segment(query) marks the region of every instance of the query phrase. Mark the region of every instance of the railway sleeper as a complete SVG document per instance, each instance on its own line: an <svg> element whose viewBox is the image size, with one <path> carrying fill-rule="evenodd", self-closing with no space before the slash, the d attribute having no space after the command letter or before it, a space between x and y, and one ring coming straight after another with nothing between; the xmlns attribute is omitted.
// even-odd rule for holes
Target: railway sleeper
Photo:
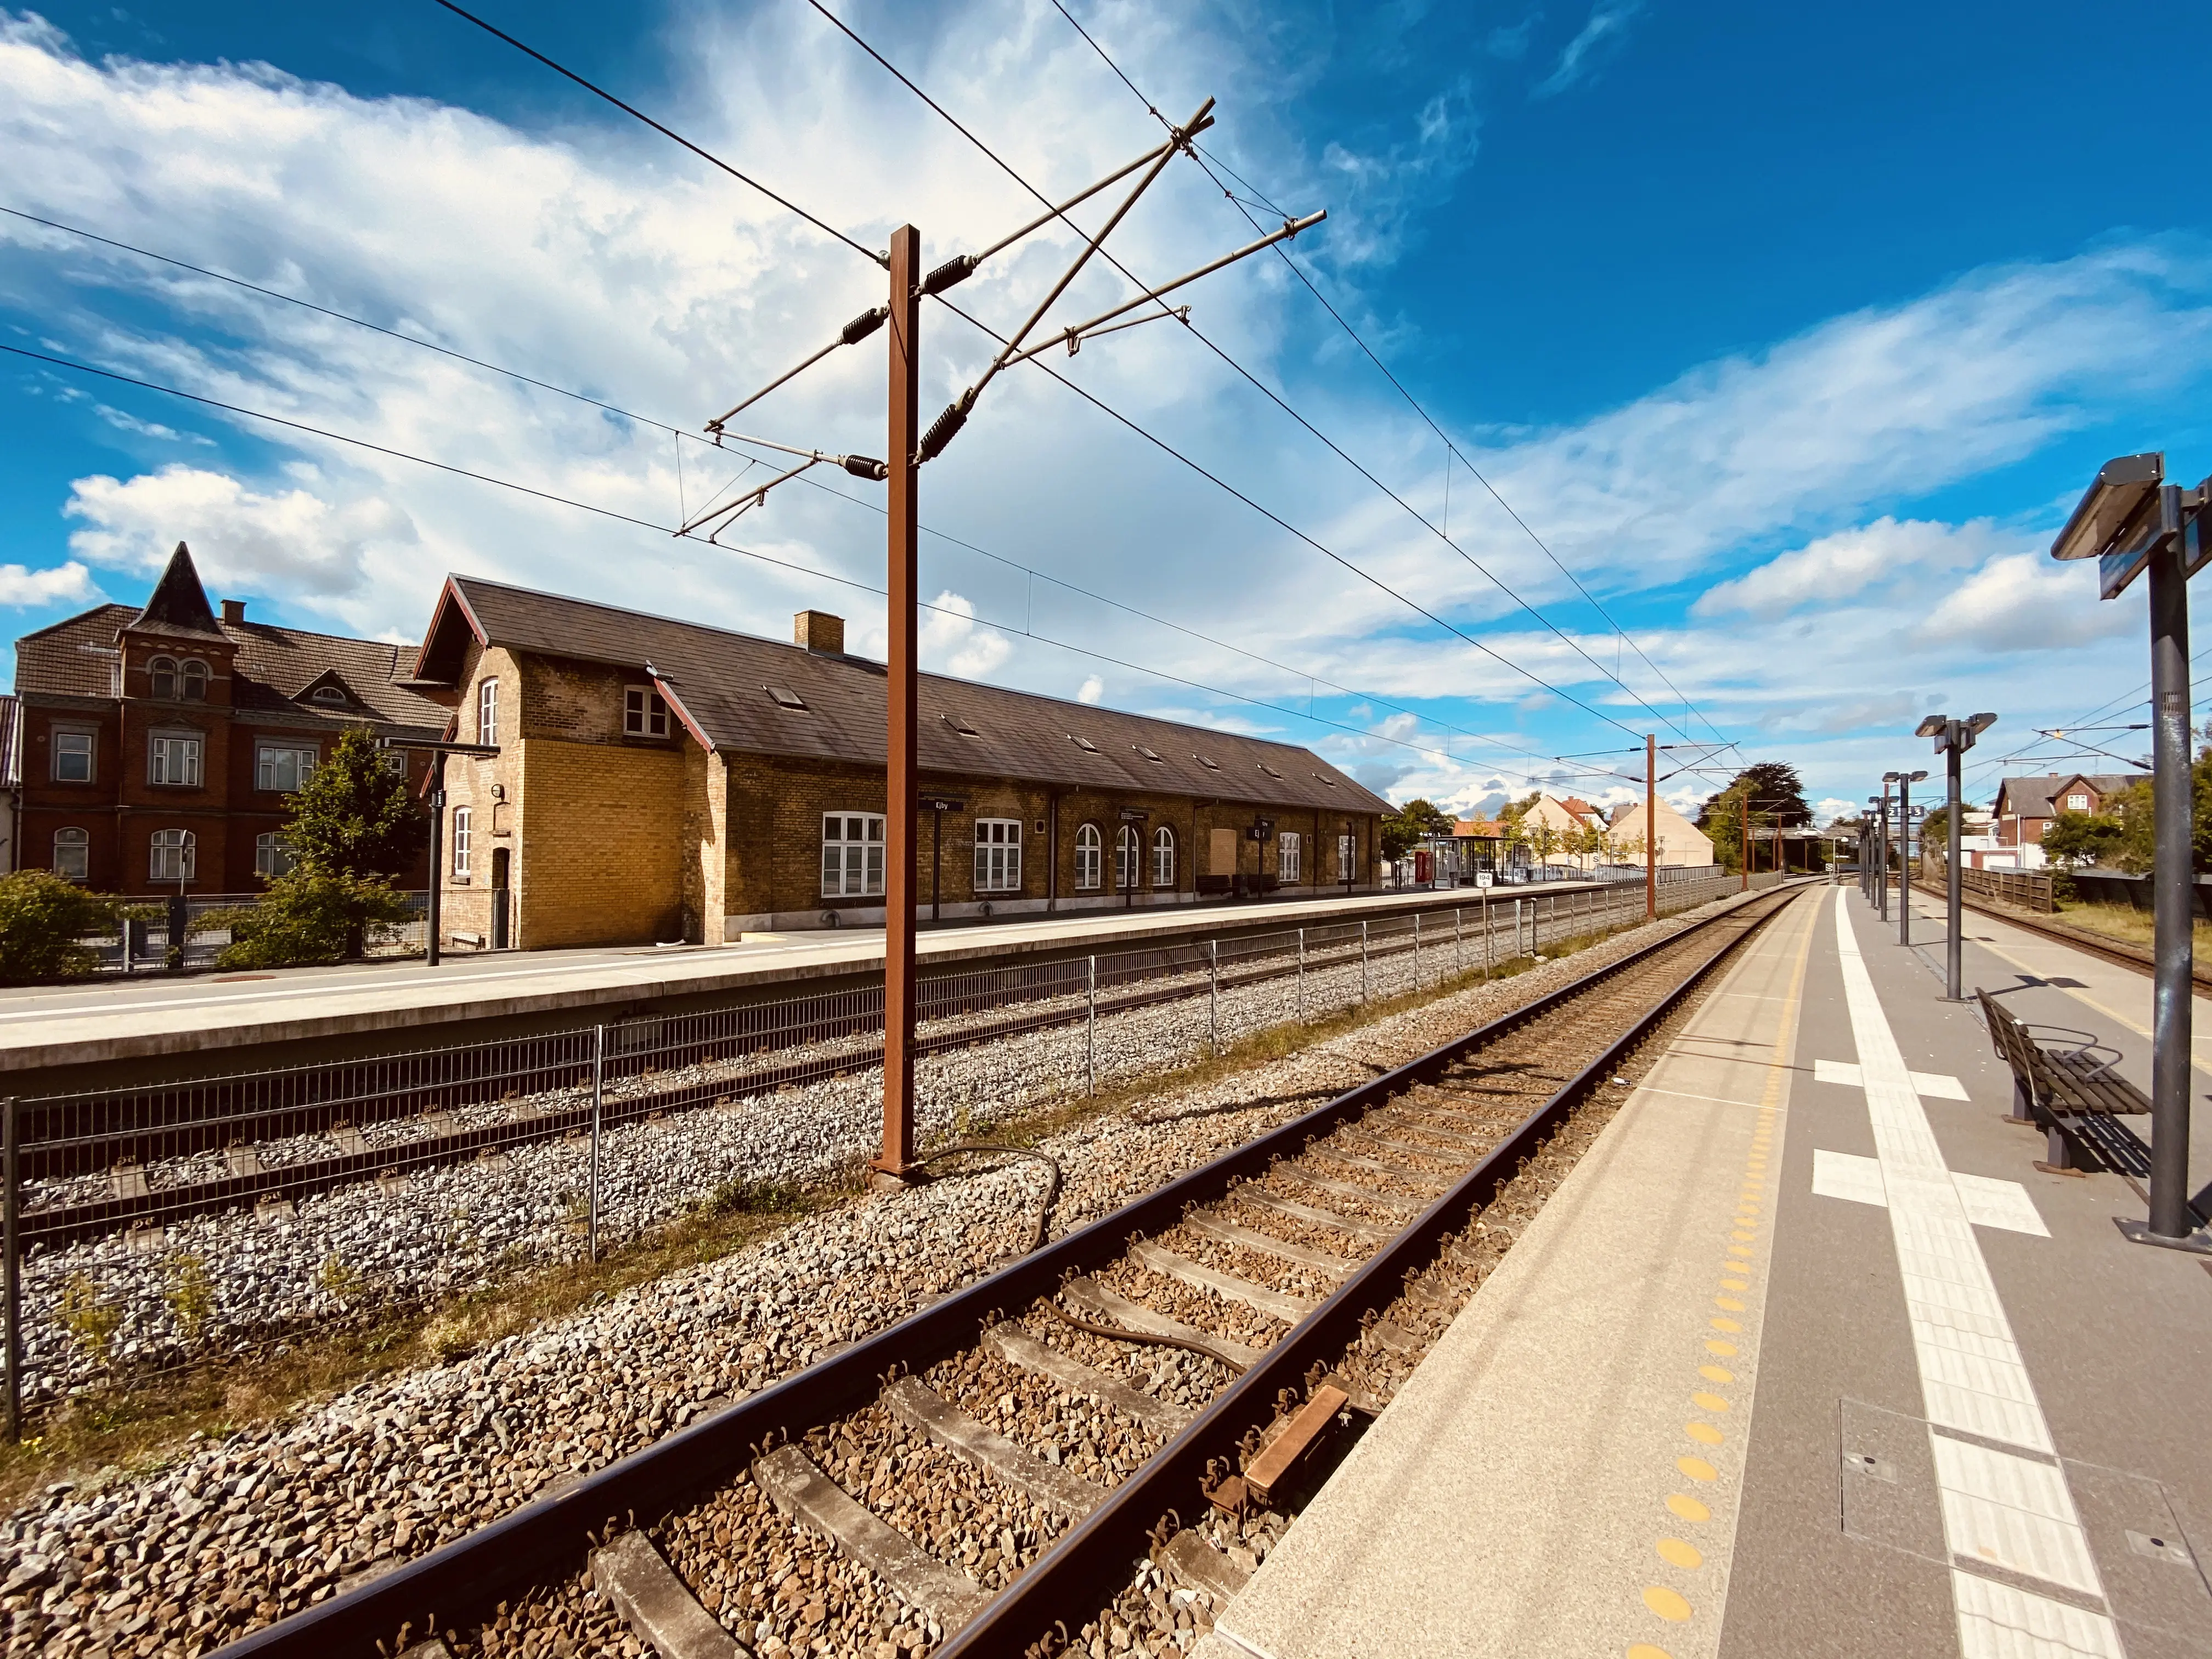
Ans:
<svg viewBox="0 0 2212 1659"><path fill-rule="evenodd" d="M623 1534L592 1555L591 1569L593 1585L642 1642L665 1659L744 1659L747 1652L701 1604L642 1530Z"/></svg>
<svg viewBox="0 0 2212 1659"><path fill-rule="evenodd" d="M883 1403L901 1422L1066 1517L1080 1520L1106 1498L1109 1493L1064 1468L1058 1467L971 1418L915 1377L894 1379L883 1392Z"/></svg>
<svg viewBox="0 0 2212 1659"><path fill-rule="evenodd" d="M1238 1372L1249 1368L1262 1356L1264 1350L1211 1334L1121 1296L1086 1275L1070 1279L1061 1292L1075 1310L1145 1334L1171 1337L1197 1346Z"/></svg>
<svg viewBox="0 0 2212 1659"><path fill-rule="evenodd" d="M1049 1382L1076 1396L1093 1396L1170 1439L1186 1427L1196 1414L1185 1407L1157 1398L1043 1343L1018 1324L1005 1321L989 1328L982 1340L987 1349L1008 1363Z"/></svg>
<svg viewBox="0 0 2212 1659"><path fill-rule="evenodd" d="M1293 1325L1320 1306L1318 1300L1285 1292L1206 1267L1156 1243L1143 1240L1132 1247L1130 1255L1148 1269L1231 1301L1239 1302Z"/></svg>
<svg viewBox="0 0 2212 1659"><path fill-rule="evenodd" d="M1186 1218L1184 1224L1195 1232L1218 1243L1279 1258L1340 1279L1347 1276L1359 1263L1316 1247L1279 1239L1272 1235L1199 1211Z"/></svg>

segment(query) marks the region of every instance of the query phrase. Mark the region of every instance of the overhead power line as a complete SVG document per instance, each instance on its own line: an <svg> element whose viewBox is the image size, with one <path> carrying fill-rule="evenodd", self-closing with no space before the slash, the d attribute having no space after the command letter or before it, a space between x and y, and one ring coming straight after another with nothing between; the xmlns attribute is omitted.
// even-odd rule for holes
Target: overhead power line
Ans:
<svg viewBox="0 0 2212 1659"><path fill-rule="evenodd" d="M48 218L0 205L0 212L161 264L170 265L490 372L706 447L695 434L665 422L499 364L233 276ZM1479 744L1534 759L1557 759L1499 742L1494 736L1467 728L1359 689L1343 685L1313 671L1282 662L1097 592L924 524L923 532L1035 580L1040 580L1092 601L1344 696L1364 700L1392 713L1404 714ZM799 481L845 503L882 516L887 509L830 486L810 476ZM763 442L732 434L730 444Z"/></svg>
<svg viewBox="0 0 2212 1659"><path fill-rule="evenodd" d="M1686 714L1692 712L1729 748L1738 747L1681 691L1548 544L1506 500L1486 474L1466 456L1393 371L1285 249L1278 244L1273 252L1443 443L1449 460L1455 459L1472 474L1502 509L1588 601L1619 638L1622 638L1683 706ZM1451 539L1447 530L1433 525L1309 422L1201 335L1200 339L1321 440L1393 498L1515 601L1535 617L1601 673L1604 666ZM1218 166L1244 186L1267 211L1279 215L1281 211L1205 147L1193 143L1193 157L1254 229L1260 228L1241 198L1222 184L1212 170ZM1157 108L1095 38L1080 23L1060 0L1052 0L1055 9L1153 118L1164 120ZM1686 738L1691 734L1633 691L1615 674L1607 674L1650 713Z"/></svg>
<svg viewBox="0 0 2212 1659"><path fill-rule="evenodd" d="M151 391L206 407L284 428L664 534L675 533L672 527L630 514L291 418L48 353L0 343L0 352L79 374ZM919 609L1025 637L1098 662L1377 742L1465 765L1468 757L1205 683L988 617L919 601ZM887 590L870 583L725 543L714 543L719 549L805 577L885 598ZM1500 763L1485 763L1485 769L1507 773L1534 783L1538 776ZM1553 758L1519 750L1522 757L1547 762ZM1571 775L1611 775L1577 769Z"/></svg>
<svg viewBox="0 0 2212 1659"><path fill-rule="evenodd" d="M1520 607L1596 670L1601 676L1613 681L1655 718L1680 732L1680 727L1650 705L1623 681L1608 671L1578 644L1491 571L1442 534L1427 518L1298 411L1192 323L1187 314L1176 317L1191 335L1234 371L1433 534L1438 535L1462 557ZM835 15L819 0L808 3L1030 195L1050 210L1051 200L876 49ZM1517 672L1597 717L1632 733L1632 728L1516 664L1508 664ZM1109 252L1101 248L1099 253L1143 294L1168 311L1164 302L1152 295L1151 286L1139 278ZM1431 620L1441 621L1425 607L1414 606ZM1485 646L1484 649L1503 663L1509 660ZM1402 600L1404 596L1388 587L1384 589ZM1455 627L1452 631L1471 639ZM1070 228L1081 231L1069 220ZM933 296L943 301L942 294Z"/></svg>
<svg viewBox="0 0 2212 1659"><path fill-rule="evenodd" d="M436 0L445 9L519 50L580 87L633 117L881 268L888 264L887 255L867 247L764 184L741 171L624 100L450 0Z"/></svg>

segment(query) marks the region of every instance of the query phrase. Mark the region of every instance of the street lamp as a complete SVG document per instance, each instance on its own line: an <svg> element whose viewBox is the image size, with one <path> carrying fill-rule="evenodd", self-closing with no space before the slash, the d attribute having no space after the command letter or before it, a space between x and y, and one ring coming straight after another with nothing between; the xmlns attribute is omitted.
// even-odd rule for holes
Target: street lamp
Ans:
<svg viewBox="0 0 2212 1659"><path fill-rule="evenodd" d="M1917 727L1916 735L1933 739L1936 752L1946 756L1947 799L1946 868L1947 902L1946 1000L1962 1000L1961 757L1998 718L1994 713L1980 713L1964 720L1931 714Z"/></svg>
<svg viewBox="0 0 2212 1659"><path fill-rule="evenodd" d="M1911 784L1925 780L1929 775L1925 769L1887 775L1899 783L1899 941L1901 945L1910 945L1910 918L1911 866L1913 838L1911 832Z"/></svg>
<svg viewBox="0 0 2212 1659"><path fill-rule="evenodd" d="M1893 771L1882 774L1883 788L1881 801L1880 836L1881 863L1876 896L1878 916L1885 924L1889 919L1889 857L1891 844L1890 793L1892 786L1899 782L1901 775Z"/></svg>
<svg viewBox="0 0 2212 1659"><path fill-rule="evenodd" d="M2151 1172L2148 1224L2118 1220L2122 1232L2135 1241L2212 1255L2212 1236L2196 1223L2188 1193L2191 1036L2193 880L2187 581L2212 556L2212 478L2190 489L2165 482L2162 452L2115 458L2102 467L2051 549L2056 560L2098 560L2100 599L2116 599L2139 574L2148 572L2154 720L2154 981Z"/></svg>

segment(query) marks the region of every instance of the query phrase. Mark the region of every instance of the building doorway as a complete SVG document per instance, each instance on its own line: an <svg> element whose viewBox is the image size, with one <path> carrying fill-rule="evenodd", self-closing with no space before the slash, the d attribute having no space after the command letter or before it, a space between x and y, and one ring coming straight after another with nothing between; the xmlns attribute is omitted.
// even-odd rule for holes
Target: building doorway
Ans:
<svg viewBox="0 0 2212 1659"><path fill-rule="evenodd" d="M510 849L503 847L494 848L491 866L491 949L503 950L510 947Z"/></svg>

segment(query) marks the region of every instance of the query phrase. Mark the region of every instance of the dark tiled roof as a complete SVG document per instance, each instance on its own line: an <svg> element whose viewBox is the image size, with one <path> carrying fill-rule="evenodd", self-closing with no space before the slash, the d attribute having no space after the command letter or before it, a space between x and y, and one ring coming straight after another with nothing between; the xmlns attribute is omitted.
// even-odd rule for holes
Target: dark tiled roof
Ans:
<svg viewBox="0 0 2212 1659"><path fill-rule="evenodd" d="M496 646L641 670L650 663L702 737L718 749L883 764L886 755L886 677L883 664L466 577L452 577L422 649L418 669L428 679L449 682L459 672L464 626ZM918 763L929 770L1085 786L1106 791L1150 791L1359 813L1389 812L1390 805L1306 749L938 675L921 676ZM804 708L786 708L776 693L793 695Z"/></svg>
<svg viewBox="0 0 2212 1659"><path fill-rule="evenodd" d="M223 637L185 544L179 541L147 603L131 625L135 630L213 640Z"/></svg>
<svg viewBox="0 0 2212 1659"><path fill-rule="evenodd" d="M365 720L435 735L450 718L445 707L398 684L412 658L407 647L247 621L216 623L216 639L234 645L233 706L241 714L341 726ZM139 613L125 605L106 605L39 630L16 641L16 689L19 694L112 699L118 633L136 625ZM326 708L295 699L334 671L353 696L344 705ZM156 630L166 635L177 631L166 626Z"/></svg>
<svg viewBox="0 0 2212 1659"><path fill-rule="evenodd" d="M2148 773L2093 775L2072 774L2007 777L2002 780L1998 799L2006 815L2034 817L2055 817L2057 809L2053 803L2063 787L2077 779L2087 784L2101 801L2123 791L2136 781L2148 780Z"/></svg>

